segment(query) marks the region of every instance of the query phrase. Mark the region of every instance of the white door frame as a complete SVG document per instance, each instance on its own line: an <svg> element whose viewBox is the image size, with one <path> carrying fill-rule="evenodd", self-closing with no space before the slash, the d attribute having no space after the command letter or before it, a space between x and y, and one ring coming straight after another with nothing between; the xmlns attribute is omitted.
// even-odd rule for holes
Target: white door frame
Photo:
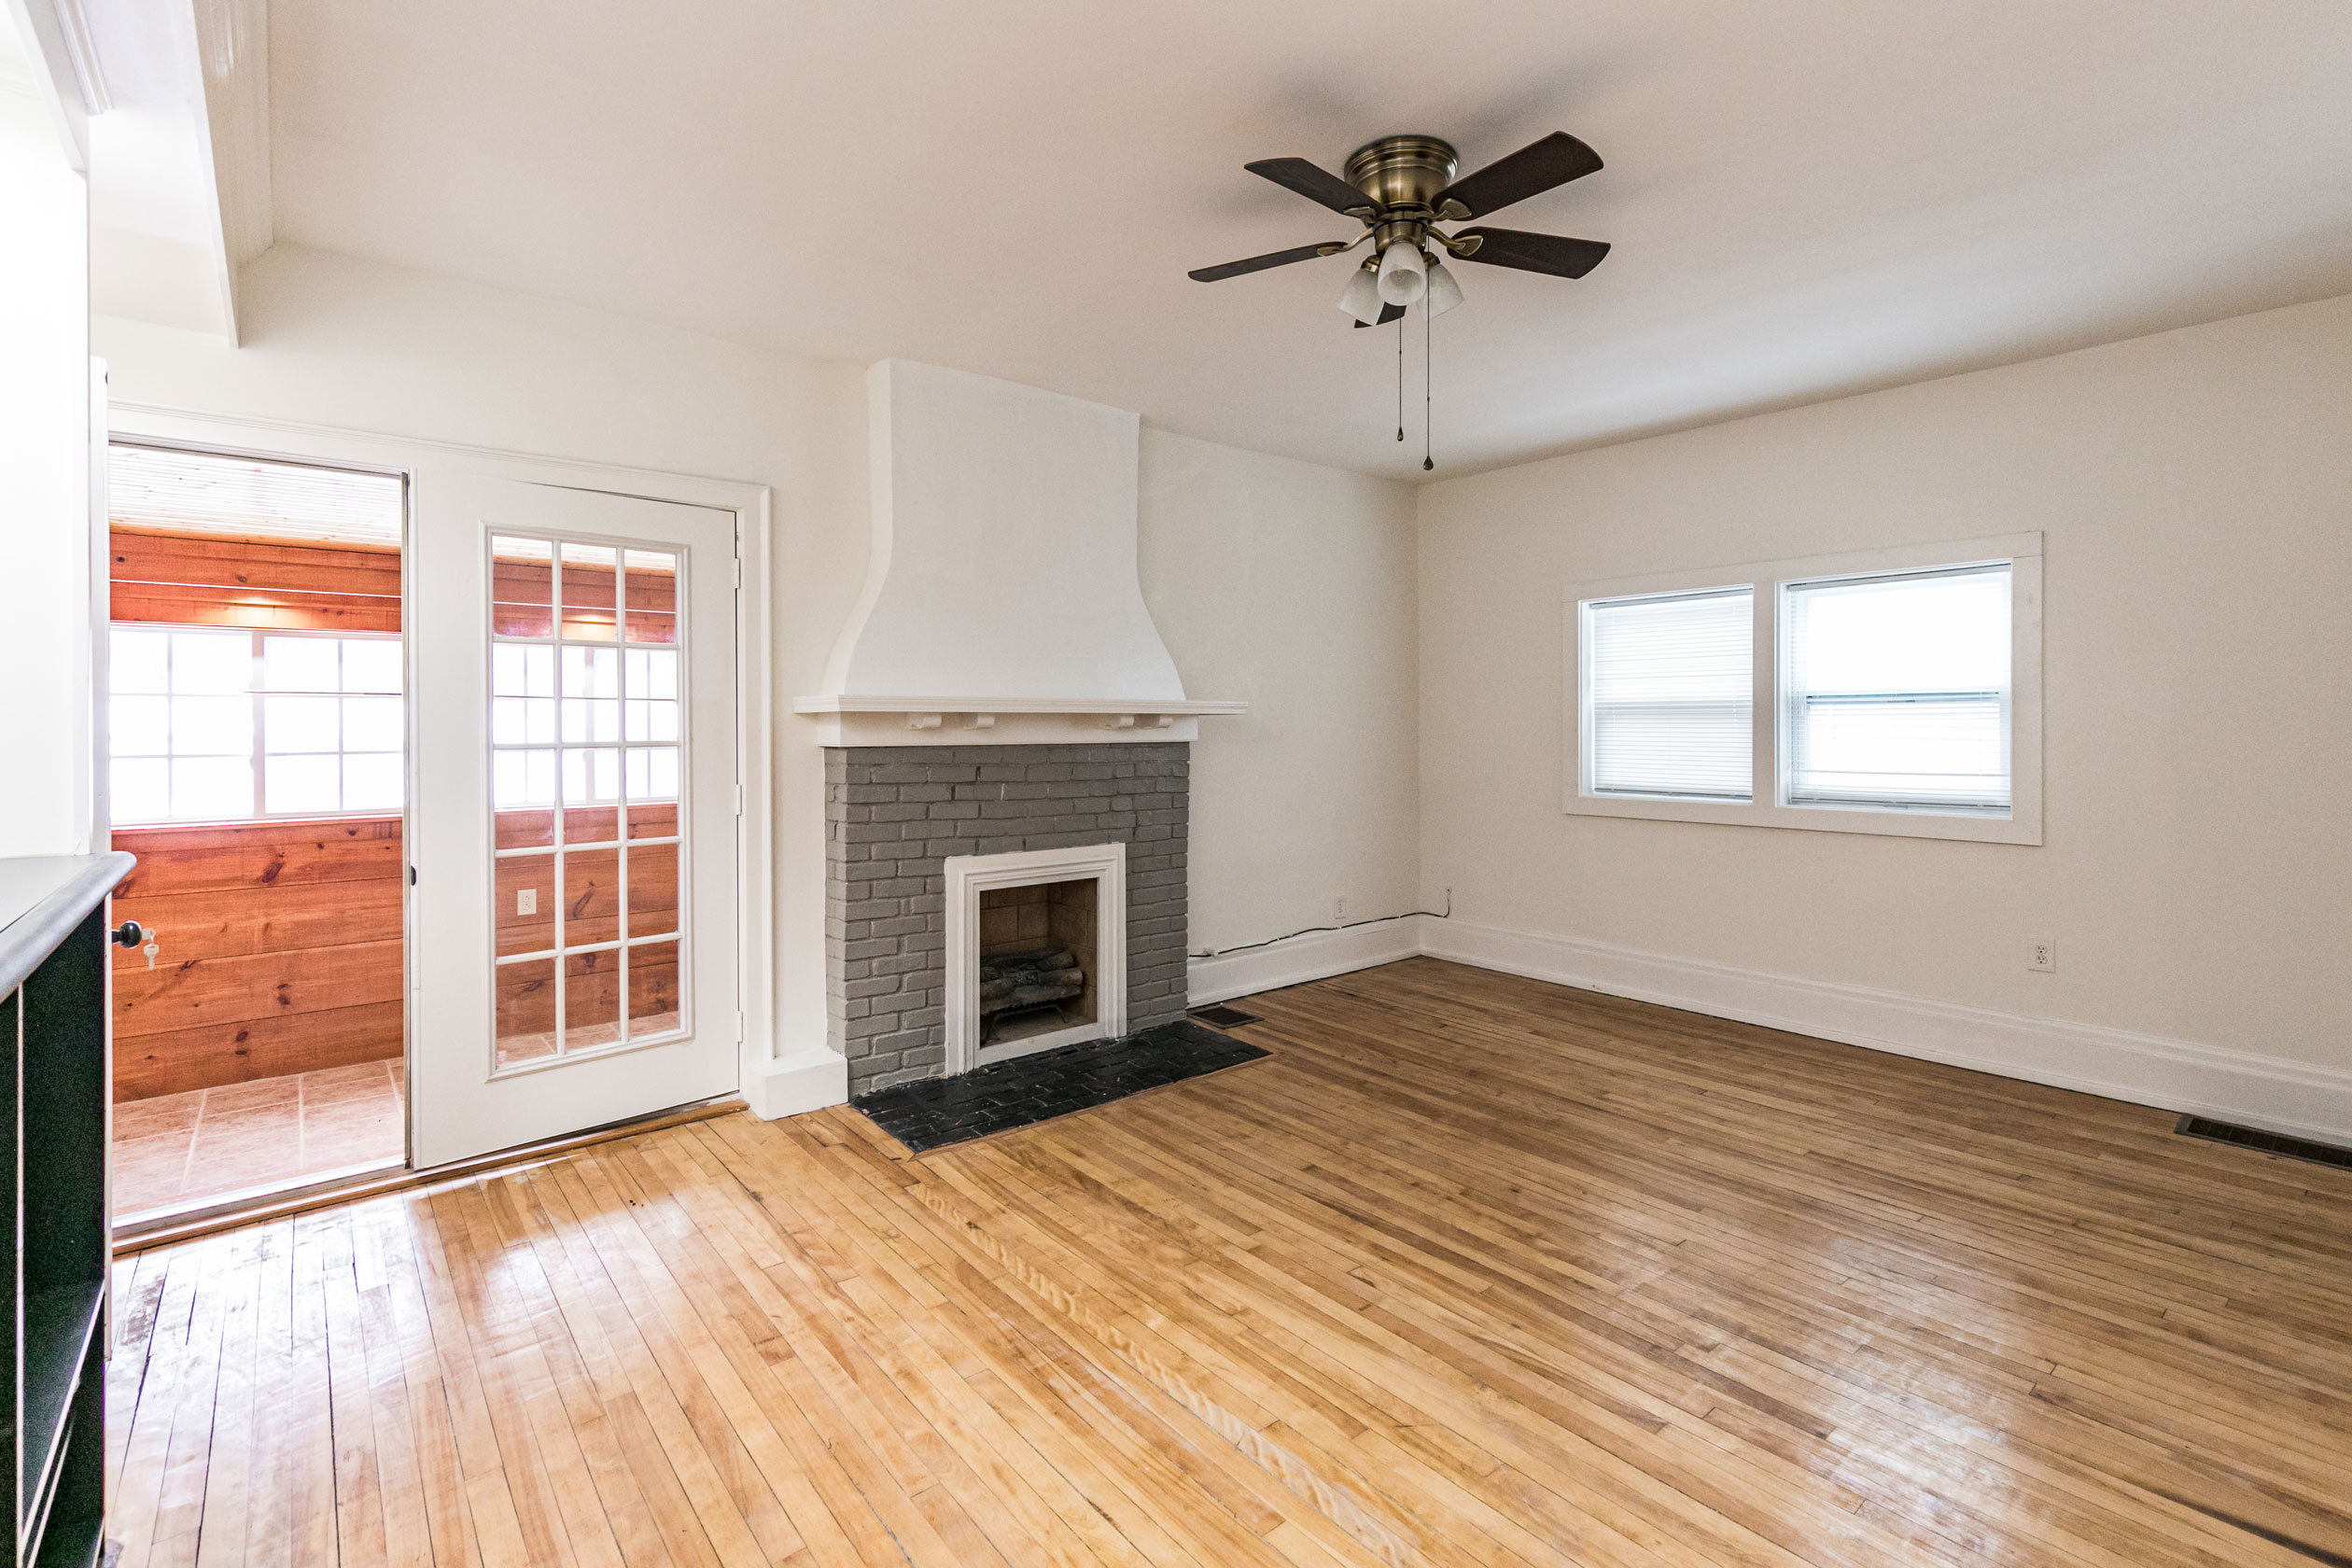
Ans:
<svg viewBox="0 0 2352 1568"><path fill-rule="evenodd" d="M119 401L111 406L111 437L244 455L340 466L411 476L455 470L526 483L600 491L733 512L740 573L736 588L735 712L736 784L741 795L736 834L739 1007L744 1022L738 1051L738 1085L752 1085L776 1064L772 763L774 728L771 617L771 489L763 484L542 456L517 452L281 420L206 413ZM403 603L413 597L413 551L403 550ZM416 976L406 974L404 1017L415 1018ZM412 909L404 918L404 964L414 950ZM413 843L413 822L404 819L404 845ZM100 766L104 761L104 728L96 725ZM95 830L105 834L112 824L102 819Z"/></svg>

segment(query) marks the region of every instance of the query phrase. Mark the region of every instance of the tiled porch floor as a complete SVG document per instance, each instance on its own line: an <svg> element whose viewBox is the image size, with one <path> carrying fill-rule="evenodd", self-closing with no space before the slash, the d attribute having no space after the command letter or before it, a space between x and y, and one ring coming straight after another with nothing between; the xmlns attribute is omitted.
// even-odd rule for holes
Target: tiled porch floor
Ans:
<svg viewBox="0 0 2352 1568"><path fill-rule="evenodd" d="M400 1159L404 1152L404 1063L396 1058L119 1103L114 1107L113 1206L118 1221L146 1211L190 1204L257 1187L294 1185L333 1171Z"/></svg>

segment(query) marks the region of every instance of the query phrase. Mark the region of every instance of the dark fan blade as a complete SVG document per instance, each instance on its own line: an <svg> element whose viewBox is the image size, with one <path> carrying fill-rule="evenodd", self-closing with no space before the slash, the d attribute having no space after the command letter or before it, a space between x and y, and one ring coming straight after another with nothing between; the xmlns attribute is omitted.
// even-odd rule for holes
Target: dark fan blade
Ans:
<svg viewBox="0 0 2352 1568"><path fill-rule="evenodd" d="M1187 275L1197 281L1211 282L1315 258L1327 253L1326 245L1314 245L1191 271Z"/></svg>
<svg viewBox="0 0 2352 1568"><path fill-rule="evenodd" d="M1384 303L1377 324L1383 327L1404 316L1407 311L1405 306L1393 303ZM1352 324L1359 329L1373 325L1358 319Z"/></svg>
<svg viewBox="0 0 2352 1568"><path fill-rule="evenodd" d="M1255 161L1246 164L1244 169L1343 214L1368 213L1375 210L1375 203L1361 191L1309 161L1296 157Z"/></svg>
<svg viewBox="0 0 2352 1568"><path fill-rule="evenodd" d="M1473 228L1457 231L1455 239L1479 238L1477 249L1460 259L1498 265L1571 278L1581 278L1600 263L1611 247L1605 243L1559 236L1493 228Z"/></svg>
<svg viewBox="0 0 2352 1568"><path fill-rule="evenodd" d="M1467 210L1459 217L1476 218L1602 169L1603 161L1585 143L1564 133L1554 133L1455 182L1433 200L1432 207L1441 209L1449 199Z"/></svg>

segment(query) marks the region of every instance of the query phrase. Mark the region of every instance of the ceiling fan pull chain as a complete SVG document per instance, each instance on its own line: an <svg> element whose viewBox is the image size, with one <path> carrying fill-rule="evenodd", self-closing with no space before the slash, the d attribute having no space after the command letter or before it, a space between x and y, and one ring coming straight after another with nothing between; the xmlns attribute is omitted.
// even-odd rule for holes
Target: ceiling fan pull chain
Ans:
<svg viewBox="0 0 2352 1568"><path fill-rule="evenodd" d="M1398 334L1396 369L1397 415L1396 439L1401 444L1405 440L1404 414L1405 351L1405 317L1400 314L1397 324Z"/></svg>
<svg viewBox="0 0 2352 1568"><path fill-rule="evenodd" d="M1434 470L1432 420L1432 347L1434 341L1432 334L1432 315L1425 300L1422 308L1424 326L1424 455L1423 470Z"/></svg>

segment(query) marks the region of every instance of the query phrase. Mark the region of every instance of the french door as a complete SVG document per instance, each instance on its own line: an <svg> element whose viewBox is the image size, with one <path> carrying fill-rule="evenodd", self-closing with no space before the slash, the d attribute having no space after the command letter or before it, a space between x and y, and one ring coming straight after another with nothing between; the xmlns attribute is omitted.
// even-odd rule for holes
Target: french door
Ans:
<svg viewBox="0 0 2352 1568"><path fill-rule="evenodd" d="M426 1168L722 1094L738 1085L735 517L730 511L466 474L420 474L412 509L413 992L409 1084L413 1163Z"/></svg>

